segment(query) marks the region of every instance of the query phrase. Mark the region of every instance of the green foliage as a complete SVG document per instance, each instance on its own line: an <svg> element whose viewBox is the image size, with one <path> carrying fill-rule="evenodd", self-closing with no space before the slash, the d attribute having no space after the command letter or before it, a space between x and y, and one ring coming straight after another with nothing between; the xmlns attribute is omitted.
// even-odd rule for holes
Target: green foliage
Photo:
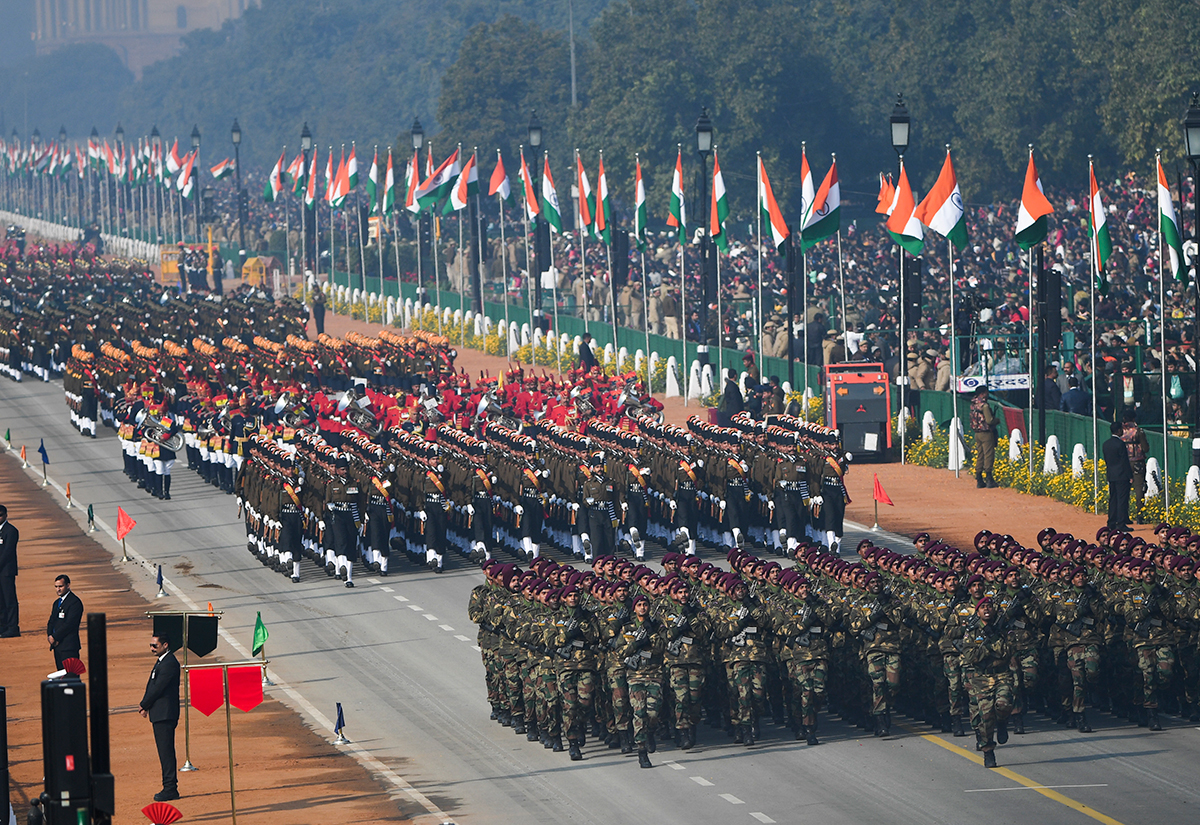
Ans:
<svg viewBox="0 0 1200 825"><path fill-rule="evenodd" d="M27 59L0 71L0 109L4 117L5 138L15 128L24 140L37 128L45 142L57 138L60 127L66 127L69 140L83 140L95 125L103 134L110 134L117 124L114 112L119 94L133 83L133 76L112 49L99 44L82 44L63 48L51 54Z"/></svg>

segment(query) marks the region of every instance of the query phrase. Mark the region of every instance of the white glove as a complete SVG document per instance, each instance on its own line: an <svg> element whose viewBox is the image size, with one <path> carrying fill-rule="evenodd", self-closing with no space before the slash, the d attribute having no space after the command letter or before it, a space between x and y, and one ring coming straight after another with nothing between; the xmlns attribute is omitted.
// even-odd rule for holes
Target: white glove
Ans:
<svg viewBox="0 0 1200 825"><path fill-rule="evenodd" d="M722 499L719 503L720 509L722 510L726 509L726 501Z"/></svg>
<svg viewBox="0 0 1200 825"><path fill-rule="evenodd" d="M768 501L767 504L769 511L774 511L775 507L774 503L772 501Z"/></svg>
<svg viewBox="0 0 1200 825"><path fill-rule="evenodd" d="M820 506L823 502L823 496L816 496L811 499L811 504L815 506Z"/></svg>
<svg viewBox="0 0 1200 825"><path fill-rule="evenodd" d="M586 497L585 499L585 503L590 506L594 504L595 500L593 497Z"/></svg>
<svg viewBox="0 0 1200 825"><path fill-rule="evenodd" d="M640 474L644 476L649 476L650 472L649 468L644 467L639 470Z"/></svg>
<svg viewBox="0 0 1200 825"><path fill-rule="evenodd" d="M517 505L513 508L515 513L520 514L524 512L523 508L521 505Z"/></svg>
<svg viewBox="0 0 1200 825"><path fill-rule="evenodd" d="M427 515L425 511L420 511L416 514L416 518L422 522L427 520Z"/></svg>
<svg viewBox="0 0 1200 825"><path fill-rule="evenodd" d="M621 502L621 507L622 511L627 511L628 509L628 504L625 502Z"/></svg>
<svg viewBox="0 0 1200 825"><path fill-rule="evenodd" d="M701 468L704 466L704 462L702 459L695 462L695 466Z"/></svg>
<svg viewBox="0 0 1200 825"><path fill-rule="evenodd" d="M474 515L476 509L469 503L466 507L466 512L470 515Z"/></svg>
<svg viewBox="0 0 1200 825"><path fill-rule="evenodd" d="M674 510L677 508L677 504L674 500L670 500L669 503L671 509Z"/></svg>

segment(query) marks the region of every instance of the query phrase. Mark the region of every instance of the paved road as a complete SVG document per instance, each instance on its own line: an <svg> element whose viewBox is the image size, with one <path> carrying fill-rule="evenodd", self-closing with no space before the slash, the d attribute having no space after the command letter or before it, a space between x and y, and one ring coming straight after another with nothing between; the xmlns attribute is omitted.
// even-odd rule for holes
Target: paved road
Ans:
<svg viewBox="0 0 1200 825"><path fill-rule="evenodd" d="M247 646L258 610L272 633L267 650L280 695L326 736L336 701L344 706L351 752L393 788L399 811L425 822L563 823L658 822L721 823L985 823L1023 821L1045 823L1142 823L1187 821L1200 799L1193 771L1200 762L1200 732L1174 718L1166 731L1153 735L1104 715L1091 736L1065 732L1037 717L1030 732L997 751L1003 770L988 771L953 738L902 731L882 742L835 721L823 721L823 745L810 749L769 725L759 746L747 750L706 727L695 751L659 750L654 771L639 771L635 761L589 742L583 762L572 763L488 721L480 659L465 609L470 589L482 579L478 572L458 560L440 577L400 562L390 578L360 578L356 590L346 590L307 562L300 585L266 569L247 553L234 502L177 464L171 502L155 501L126 482L114 434L104 429L96 440L81 438L69 425L59 383L0 383L0 431L10 427L16 450L25 443L38 476L36 445L44 437L55 483L70 482L76 504L94 504L97 517L112 525L120 504L139 522L129 539L130 550L163 568L176 594L156 604L178 610L188 602L224 610L222 627ZM150 571L131 564L129 574L142 592L155 592ZM121 547L102 533L97 533L119 557ZM224 646L221 653L232 659L240 654ZM64 498L48 489L57 507Z"/></svg>

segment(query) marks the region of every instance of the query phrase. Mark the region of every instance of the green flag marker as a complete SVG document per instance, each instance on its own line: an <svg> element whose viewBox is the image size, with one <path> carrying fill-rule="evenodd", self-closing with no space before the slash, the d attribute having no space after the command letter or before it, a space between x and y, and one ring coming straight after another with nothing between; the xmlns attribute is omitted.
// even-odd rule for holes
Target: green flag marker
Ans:
<svg viewBox="0 0 1200 825"><path fill-rule="evenodd" d="M269 637L269 634L261 617L261 612L258 611L253 635L252 654L256 656L259 654Z"/></svg>

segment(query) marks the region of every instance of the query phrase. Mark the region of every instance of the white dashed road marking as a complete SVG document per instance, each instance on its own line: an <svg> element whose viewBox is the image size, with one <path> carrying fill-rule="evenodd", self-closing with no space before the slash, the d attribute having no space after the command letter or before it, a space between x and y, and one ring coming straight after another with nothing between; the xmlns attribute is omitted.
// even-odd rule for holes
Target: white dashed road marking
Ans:
<svg viewBox="0 0 1200 825"><path fill-rule="evenodd" d="M394 599L400 602L407 602L408 600L405 596L399 595L395 595Z"/></svg>
<svg viewBox="0 0 1200 825"><path fill-rule="evenodd" d="M683 766L673 761L668 760L664 760L663 764L667 766L673 770L680 771L686 770Z"/></svg>
<svg viewBox="0 0 1200 825"><path fill-rule="evenodd" d="M761 812L751 812L750 816L762 823L769 825L776 822L774 819Z"/></svg>
<svg viewBox="0 0 1200 825"><path fill-rule="evenodd" d="M381 583L379 579L373 578L368 578L367 581L372 584L376 584L377 585Z"/></svg>
<svg viewBox="0 0 1200 825"><path fill-rule="evenodd" d="M438 617L435 616L431 614L425 614L425 618L430 621L438 621Z"/></svg>
<svg viewBox="0 0 1200 825"><path fill-rule="evenodd" d="M381 591L387 593L393 593L395 589L388 587L383 587L382 586Z"/></svg>
<svg viewBox="0 0 1200 825"><path fill-rule="evenodd" d="M413 610L419 612L423 612L423 608L417 605L408 604L408 609Z"/></svg>
<svg viewBox="0 0 1200 825"><path fill-rule="evenodd" d="M461 635L457 635L454 637L458 640L465 642L469 642L470 640L467 636Z"/></svg>
<svg viewBox="0 0 1200 825"><path fill-rule="evenodd" d="M720 798L721 798L734 805L738 805L745 804L742 800L731 794L719 794Z"/></svg>
<svg viewBox="0 0 1200 825"><path fill-rule="evenodd" d="M700 786L711 787L715 783L713 783L700 776L694 776L689 778Z"/></svg>
<svg viewBox="0 0 1200 825"><path fill-rule="evenodd" d="M440 629L441 629L447 632L453 632L454 628L448 625L442 624L444 625L440 625Z"/></svg>

